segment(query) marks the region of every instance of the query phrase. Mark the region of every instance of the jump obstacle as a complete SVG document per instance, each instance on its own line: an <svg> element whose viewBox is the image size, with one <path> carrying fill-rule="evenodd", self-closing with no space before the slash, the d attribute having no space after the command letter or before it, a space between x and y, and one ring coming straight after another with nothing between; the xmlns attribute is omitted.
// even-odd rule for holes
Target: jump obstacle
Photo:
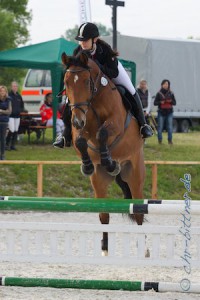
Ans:
<svg viewBox="0 0 200 300"><path fill-rule="evenodd" d="M4 277L0 277L0 286L10 286L33 287L42 287L61 288L84 289L109 290L139 291L146 291L153 290L156 292L181 292L200 293L200 284L192 284L189 287L187 282L182 282L182 286L180 283L160 282L152 282L130 281L121 281L99 280L87 280L65 279L43 278L30 278Z"/></svg>
<svg viewBox="0 0 200 300"><path fill-rule="evenodd" d="M10 197L2 196L0 199L0 210L21 210L28 211L32 210L35 211L78 212L105 212L109 213L152 214L178 214L182 213L184 209L187 209L188 204L183 201L179 200L150 200L140 199L136 200L130 199L131 200L123 199L95 199L81 198L77 199L69 198L56 198L50 197L44 198L40 198L36 200L30 197ZM200 206L198 200L191 204L192 214L195 215L200 215ZM170 204L166 202L172 201Z"/></svg>
<svg viewBox="0 0 200 300"><path fill-rule="evenodd" d="M94 224L87 224L32 222L0 222L0 238L5 244L0 246L0 261L39 262L64 263L71 264L77 263L82 264L89 264L141 266L174 266L179 267L183 266L183 262L181 258L182 253L176 249L182 247L184 237L177 226L131 225L112 224L108 225ZM200 202L194 200L189 204L182 200L133 200L121 199L117 200L109 199L83 199L57 198L49 197L43 198L21 197L10 197L2 196L0 203L0 211L7 211L20 210L25 211L59 211L64 212L68 211L87 212L140 213L160 214L159 207L164 215L183 213L190 206L193 215L199 214ZM170 291L200 293L200 284L193 284L188 288L187 283L180 285L180 283L127 281L81 280L41 278L30 278L0 277L0 285L27 286L38 286L64 288L71 288L121 290L146 291L152 289L158 292L163 292ZM190 233L193 237L194 243L191 264L192 267L200 267L200 231L199 227L192 227ZM109 238L108 242L109 256L102 258L101 251L101 244L102 232L109 232ZM147 246L150 250L150 257L145 257L145 250Z"/></svg>

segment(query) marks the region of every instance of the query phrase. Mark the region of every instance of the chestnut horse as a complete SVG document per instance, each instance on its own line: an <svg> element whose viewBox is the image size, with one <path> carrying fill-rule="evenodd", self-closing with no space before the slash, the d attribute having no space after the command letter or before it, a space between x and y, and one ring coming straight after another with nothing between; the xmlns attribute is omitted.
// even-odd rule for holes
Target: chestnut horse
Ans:
<svg viewBox="0 0 200 300"><path fill-rule="evenodd" d="M74 57L70 57L63 53L62 56L62 61L66 68L64 82L66 89L66 94L69 98L72 111L72 130L73 144L77 153L82 158L82 163L81 170L83 174L89 176L96 198L106 198L109 184L115 179L122 190L125 198L129 199L134 198L143 199L143 188L145 176L145 171L143 151L143 141L140 135L137 122L124 107L121 96L114 84L100 69L98 65L83 52L80 54ZM108 234L103 232L102 248L103 252L108 250ZM109 224L109 213L99 213L101 224ZM140 226L143 222L143 214L130 215Z"/></svg>

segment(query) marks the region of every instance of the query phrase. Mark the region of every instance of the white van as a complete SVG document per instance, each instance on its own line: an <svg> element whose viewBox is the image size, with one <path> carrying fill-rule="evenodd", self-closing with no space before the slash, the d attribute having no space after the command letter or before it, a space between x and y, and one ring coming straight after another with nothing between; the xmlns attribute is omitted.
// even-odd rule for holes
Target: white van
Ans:
<svg viewBox="0 0 200 300"><path fill-rule="evenodd" d="M39 113L40 106L41 106L44 100L44 96L48 93L51 93L52 91L51 74L49 70L44 70L30 69L28 71L24 81L23 87L21 92L24 102L25 109L27 109L29 113L33 112L35 113Z"/></svg>

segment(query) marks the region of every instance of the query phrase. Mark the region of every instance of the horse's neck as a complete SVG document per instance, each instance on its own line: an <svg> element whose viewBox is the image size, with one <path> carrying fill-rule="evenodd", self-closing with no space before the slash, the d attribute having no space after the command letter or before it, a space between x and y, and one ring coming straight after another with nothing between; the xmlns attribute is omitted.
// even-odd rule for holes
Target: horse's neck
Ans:
<svg viewBox="0 0 200 300"><path fill-rule="evenodd" d="M109 116L114 115L120 117L122 117L126 115L126 113L122 100L121 96L117 90L112 82L110 82L108 87L107 88L107 89L102 90L102 92L99 96L96 102L98 103L98 108L99 106L98 112L99 110L102 116L103 117L108 118Z"/></svg>
<svg viewBox="0 0 200 300"><path fill-rule="evenodd" d="M86 126L85 131L88 132L89 136L94 137L92 138L96 139L96 134L99 129L103 124L107 126L108 125L114 128L119 126L123 128L126 118L126 111L123 105L120 94L115 90L107 89L105 89L94 98L91 105L91 109L88 113Z"/></svg>

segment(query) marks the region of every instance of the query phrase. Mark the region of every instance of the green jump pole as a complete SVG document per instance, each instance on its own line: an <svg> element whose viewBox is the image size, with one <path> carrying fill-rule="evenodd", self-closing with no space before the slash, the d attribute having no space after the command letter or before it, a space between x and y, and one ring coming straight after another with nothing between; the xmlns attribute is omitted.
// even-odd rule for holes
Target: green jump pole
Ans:
<svg viewBox="0 0 200 300"><path fill-rule="evenodd" d="M141 282L118 281L100 280L86 280L64 279L41 278L25 278L9 277L5 277L0 281L2 281L2 285L9 286L35 287L40 287L63 288L83 289L110 290L119 290L136 291L140 291L141 289Z"/></svg>
<svg viewBox="0 0 200 300"><path fill-rule="evenodd" d="M144 204L146 200L142 199L128 199L120 198L122 199L102 198L76 198L56 197L37 197L9 196L0 196L0 201L33 201L31 202L37 201L35 202L42 201L47 201L70 202L90 202L92 206L93 205L99 202L100 203L116 203L121 202L129 204L131 203L138 204ZM150 200L153 202L158 203L158 201L156 200Z"/></svg>
<svg viewBox="0 0 200 300"><path fill-rule="evenodd" d="M180 282L175 283L171 282L152 282L130 281L121 281L99 280L89 280L67 279L63 279L41 278L31 278L9 277L0 277L0 286L10 286L33 287L38 287L61 288L84 289L107 290L113 290L136 291L146 291L153 290L156 292L172 292L193 293L200 294L200 283L193 283L188 280L184 279Z"/></svg>
<svg viewBox="0 0 200 300"><path fill-rule="evenodd" d="M7 201L0 201L0 211L6 210L7 211L11 210L30 211L49 211L54 212L52 211L59 212L93 212L124 213L129 213L130 203L124 203L123 201L119 202L120 201L109 202L100 200L88 201L76 201L72 199L71 201L54 201L56 200L48 201L22 201L18 200L18 201L13 200Z"/></svg>
<svg viewBox="0 0 200 300"><path fill-rule="evenodd" d="M17 196L0 196L0 201L11 201L9 200L18 201L64 201L69 202L74 201L83 202L87 202L91 201L91 205L96 203L96 201L109 202L114 202L112 201L119 202L127 203L140 204L183 204L185 200L178 199L180 200L175 200L167 199L169 200L161 199L128 199L120 198L122 199L104 198L77 198L57 197L37 197ZM191 205L200 205L200 200L191 200Z"/></svg>
<svg viewBox="0 0 200 300"><path fill-rule="evenodd" d="M107 201L104 199L99 199L82 201L78 201L75 199L70 201L54 201L56 200L48 201L24 201L18 200L0 201L0 211L28 211L65 212L87 212L98 213L102 212L111 213L118 213L145 214L159 214L157 215L166 214L179 214L184 212L185 207L185 203L175 205L173 204L166 205L156 204L139 204L131 203L123 201ZM200 205L192 205L192 211L193 215L200 215Z"/></svg>

